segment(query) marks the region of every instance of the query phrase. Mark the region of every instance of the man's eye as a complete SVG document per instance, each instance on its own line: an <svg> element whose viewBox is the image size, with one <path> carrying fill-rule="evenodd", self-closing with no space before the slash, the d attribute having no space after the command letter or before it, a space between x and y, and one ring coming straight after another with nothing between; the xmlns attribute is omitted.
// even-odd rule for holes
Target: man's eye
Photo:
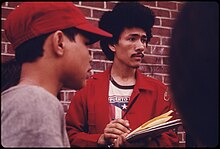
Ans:
<svg viewBox="0 0 220 149"><path fill-rule="evenodd" d="M130 41L135 41L135 38L131 37L133 38L129 38Z"/></svg>
<svg viewBox="0 0 220 149"><path fill-rule="evenodd" d="M142 43L146 43L147 41L147 39L146 38L142 38L141 41Z"/></svg>

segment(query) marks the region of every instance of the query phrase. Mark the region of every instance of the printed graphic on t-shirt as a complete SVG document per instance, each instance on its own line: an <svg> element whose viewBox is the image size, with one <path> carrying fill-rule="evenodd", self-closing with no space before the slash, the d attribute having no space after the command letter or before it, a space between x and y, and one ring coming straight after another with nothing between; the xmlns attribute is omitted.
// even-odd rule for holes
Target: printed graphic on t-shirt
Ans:
<svg viewBox="0 0 220 149"><path fill-rule="evenodd" d="M130 96L119 96L115 95L113 96L109 96L109 103L114 105L115 106L119 107L121 110L126 110L127 108L128 103L130 98Z"/></svg>

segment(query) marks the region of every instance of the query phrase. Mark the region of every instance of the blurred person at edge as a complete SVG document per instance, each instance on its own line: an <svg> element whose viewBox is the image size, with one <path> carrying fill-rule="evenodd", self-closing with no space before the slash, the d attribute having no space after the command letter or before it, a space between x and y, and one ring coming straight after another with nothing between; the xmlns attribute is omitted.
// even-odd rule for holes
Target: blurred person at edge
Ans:
<svg viewBox="0 0 220 149"><path fill-rule="evenodd" d="M80 89L85 85L85 81L88 77L91 68L90 63L90 57L87 45L91 44L105 37L111 37L112 35L90 24L80 10L71 2L24 2L12 11L7 18L4 25L6 36L13 46L16 60L21 66L21 71L19 83L15 86L13 86L1 93L1 144L5 147L70 147L65 125L64 112L62 105L56 96L62 87L74 89Z"/></svg>
<svg viewBox="0 0 220 149"><path fill-rule="evenodd" d="M178 16L174 26L170 43L170 67L171 89L173 93L173 99L183 121L186 133L186 147L214 147L218 145L219 137L219 83L219 17L219 6L217 2L186 2Z"/></svg>
<svg viewBox="0 0 220 149"><path fill-rule="evenodd" d="M88 81L87 85L77 93L73 98L66 116L67 130L71 146L90 147L111 147L109 146L118 147L172 147L178 145L178 136L174 131L170 130L155 137L150 137L144 138L135 143L130 143L125 140L126 135L130 132L129 127L133 130L145 122L172 109L172 104L171 99L167 98L167 87L158 80L143 75L138 69L144 56L143 52L147 47L148 43L152 37L151 32L155 17L149 8L137 2L117 3L111 12L105 12L101 18L99 23L99 27L113 34L113 37L100 40L101 47L107 58L113 61L113 65L104 72L93 75Z"/></svg>

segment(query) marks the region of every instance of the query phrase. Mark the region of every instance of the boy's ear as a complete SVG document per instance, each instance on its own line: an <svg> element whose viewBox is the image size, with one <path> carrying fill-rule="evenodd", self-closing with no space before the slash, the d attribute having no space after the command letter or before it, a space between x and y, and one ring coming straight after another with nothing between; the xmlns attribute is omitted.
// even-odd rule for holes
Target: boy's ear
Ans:
<svg viewBox="0 0 220 149"><path fill-rule="evenodd" d="M52 41L53 45L54 49L53 47L55 54L59 55L57 56L62 56L64 54L65 38L64 33L61 31L56 31L53 35L53 40L52 38L53 42Z"/></svg>
<svg viewBox="0 0 220 149"><path fill-rule="evenodd" d="M109 49L114 52L116 51L115 46L114 44L108 44Z"/></svg>

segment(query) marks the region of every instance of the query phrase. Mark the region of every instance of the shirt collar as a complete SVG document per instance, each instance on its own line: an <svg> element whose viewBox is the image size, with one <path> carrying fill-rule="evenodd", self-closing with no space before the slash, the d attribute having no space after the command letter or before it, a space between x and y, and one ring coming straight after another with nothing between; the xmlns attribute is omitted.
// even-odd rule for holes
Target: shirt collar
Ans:
<svg viewBox="0 0 220 149"><path fill-rule="evenodd" d="M143 74L142 73L139 69L137 69L136 74L136 83L134 88L136 88L140 90L152 90L150 91L154 90L154 88L152 82L153 81L147 81L150 79ZM105 79L109 80L110 76L111 67L110 67L106 69L107 70L102 73L98 73L92 76L93 79L100 79L107 80Z"/></svg>

